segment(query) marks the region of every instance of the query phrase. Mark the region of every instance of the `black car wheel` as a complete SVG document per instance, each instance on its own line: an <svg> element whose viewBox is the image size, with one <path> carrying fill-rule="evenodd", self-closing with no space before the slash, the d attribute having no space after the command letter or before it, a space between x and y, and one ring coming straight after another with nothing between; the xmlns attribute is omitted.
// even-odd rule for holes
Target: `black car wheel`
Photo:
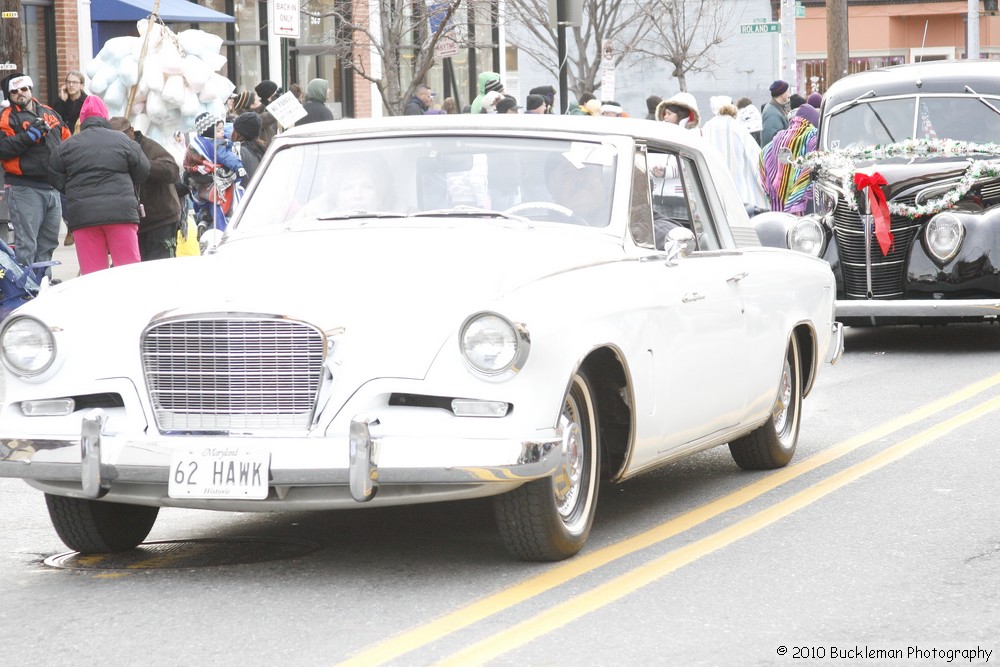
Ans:
<svg viewBox="0 0 1000 667"><path fill-rule="evenodd" d="M771 416L765 423L750 433L730 443L729 447L733 458L739 467L748 470L774 469L785 466L792 458L796 449L800 423L802 398L800 353L796 338L792 334L784 360L777 393Z"/></svg>
<svg viewBox="0 0 1000 667"><path fill-rule="evenodd" d="M495 498L495 513L500 534L507 550L517 558L534 561L557 561L573 556L581 549L589 534L595 512L599 487L600 459L598 444L598 425L593 386L582 369L574 376L564 403L562 422L565 443L561 464L552 477L533 481Z"/></svg>
<svg viewBox="0 0 1000 667"><path fill-rule="evenodd" d="M151 530L158 514L159 508L75 498L45 494L46 501L51 520L59 537L69 548L84 554L113 553L131 550L143 542Z"/></svg>

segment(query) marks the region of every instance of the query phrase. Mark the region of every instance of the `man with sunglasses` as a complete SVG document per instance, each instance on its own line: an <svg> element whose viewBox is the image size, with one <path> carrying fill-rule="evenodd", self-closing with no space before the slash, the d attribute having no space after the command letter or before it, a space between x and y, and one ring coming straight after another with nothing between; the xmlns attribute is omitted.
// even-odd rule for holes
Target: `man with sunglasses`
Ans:
<svg viewBox="0 0 1000 667"><path fill-rule="evenodd" d="M33 83L30 77L18 71L3 79L2 88L11 104L0 112L0 157L8 186L9 201L14 225L15 258L19 264L26 265L50 260L57 245L62 213L59 192L49 184L49 167L50 153L72 135L59 114L33 97Z"/></svg>

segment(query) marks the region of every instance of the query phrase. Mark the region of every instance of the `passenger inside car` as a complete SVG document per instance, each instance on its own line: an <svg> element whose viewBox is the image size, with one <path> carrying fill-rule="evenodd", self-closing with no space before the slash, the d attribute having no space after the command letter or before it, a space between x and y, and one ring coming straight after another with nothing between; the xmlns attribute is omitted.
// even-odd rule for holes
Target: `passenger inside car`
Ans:
<svg viewBox="0 0 1000 667"><path fill-rule="evenodd" d="M386 177L388 166L380 156L373 154L342 161L334 167L319 170L316 175L317 181L310 194L320 193L312 197L305 205L295 209L289 216L299 219L310 218L320 219L362 212L394 213L393 204L394 200L390 179Z"/></svg>

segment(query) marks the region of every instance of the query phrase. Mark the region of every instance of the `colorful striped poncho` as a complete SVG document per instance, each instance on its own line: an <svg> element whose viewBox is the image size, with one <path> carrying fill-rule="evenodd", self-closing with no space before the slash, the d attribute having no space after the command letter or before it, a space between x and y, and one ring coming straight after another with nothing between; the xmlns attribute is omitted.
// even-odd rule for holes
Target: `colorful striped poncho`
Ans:
<svg viewBox="0 0 1000 667"><path fill-rule="evenodd" d="M759 177L773 211L783 211L795 214L803 214L807 212L807 207L812 200L811 177L810 170L783 163L779 159L779 153L784 149L789 149L793 160L817 149L818 131L804 117L792 117L788 128L777 133L772 141L762 149L759 165Z"/></svg>

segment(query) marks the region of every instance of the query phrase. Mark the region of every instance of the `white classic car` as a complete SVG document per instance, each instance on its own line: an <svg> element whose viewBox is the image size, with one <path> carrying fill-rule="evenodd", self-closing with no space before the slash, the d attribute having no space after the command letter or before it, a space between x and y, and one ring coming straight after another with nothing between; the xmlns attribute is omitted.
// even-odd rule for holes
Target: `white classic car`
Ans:
<svg viewBox="0 0 1000 667"><path fill-rule="evenodd" d="M68 547L86 554L130 550L146 539L161 506L244 511L328 510L494 496L499 533L514 557L555 561L579 552L590 532L601 480L620 482L653 467L727 442L740 468L782 467L793 457L800 428L801 405L822 366L840 358L844 340L834 312L835 282L827 261L788 250L762 247L724 169L697 139L665 123L617 119L481 115L322 123L287 131L273 142L222 242L211 254L112 268L47 288L3 321L0 342L7 383L0 416L0 476L20 477L44 493L55 529Z"/></svg>

